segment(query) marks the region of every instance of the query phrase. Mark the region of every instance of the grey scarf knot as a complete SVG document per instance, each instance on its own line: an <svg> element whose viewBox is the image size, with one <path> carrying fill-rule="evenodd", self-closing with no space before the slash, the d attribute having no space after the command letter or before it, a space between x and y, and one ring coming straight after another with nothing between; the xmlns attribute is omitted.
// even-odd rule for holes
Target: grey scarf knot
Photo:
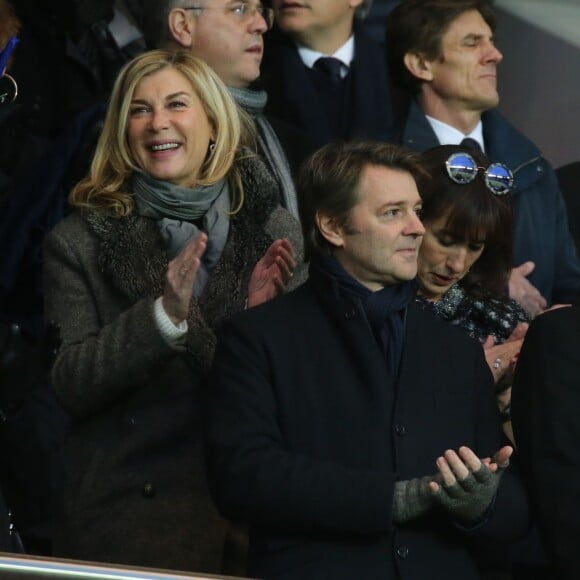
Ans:
<svg viewBox="0 0 580 580"><path fill-rule="evenodd" d="M217 263L225 246L229 230L230 195L227 180L223 179L212 185L191 188L181 187L165 181L158 180L139 170L132 175L132 187L135 198L136 210L139 215L156 220L162 237L166 245L167 256L170 260L177 256L187 243L198 235L201 229L208 235L207 246L201 260L201 266L195 280L193 294L196 298L200 297L207 282L210 273Z"/></svg>

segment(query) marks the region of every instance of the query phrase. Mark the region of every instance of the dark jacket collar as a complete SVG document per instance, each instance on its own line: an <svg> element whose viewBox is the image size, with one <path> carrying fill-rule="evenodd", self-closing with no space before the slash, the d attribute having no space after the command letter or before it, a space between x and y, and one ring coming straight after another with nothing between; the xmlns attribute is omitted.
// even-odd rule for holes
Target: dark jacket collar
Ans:
<svg viewBox="0 0 580 580"><path fill-rule="evenodd" d="M350 85L350 105L347 112L350 116L351 137L364 137L384 140L391 136L393 123L392 102L388 85L385 59L379 46L365 31L359 23L355 23L354 32L354 56L348 78ZM300 120L303 127L314 135L326 136L326 142L333 133L329 125L328 119L318 105L318 95L308 77L307 70L300 58L295 43L275 28L268 36L264 64L266 87L275 100L283 99L292 112L290 116ZM374 71L372 75L366 73L370 70Z"/></svg>
<svg viewBox="0 0 580 580"><path fill-rule="evenodd" d="M542 173L520 171L537 162L542 160L541 152L532 142L510 124L496 108L482 114L483 132L486 151L486 155L491 162L500 162L506 164L514 173L516 184L515 192L526 189L535 181L543 177ZM410 105L407 120L400 138L401 143L416 151L422 152L439 145L437 138L418 102L414 100Z"/></svg>

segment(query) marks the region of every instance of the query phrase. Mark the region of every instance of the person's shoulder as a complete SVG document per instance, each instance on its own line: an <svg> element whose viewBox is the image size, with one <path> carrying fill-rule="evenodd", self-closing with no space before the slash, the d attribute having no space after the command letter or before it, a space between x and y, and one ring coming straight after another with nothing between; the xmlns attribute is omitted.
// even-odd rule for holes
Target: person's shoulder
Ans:
<svg viewBox="0 0 580 580"><path fill-rule="evenodd" d="M244 191L244 206L250 208L254 211L262 209L265 217L272 211L277 201L277 185L274 178L263 159L255 152L248 150L243 150L236 162L236 166L239 172Z"/></svg>
<svg viewBox="0 0 580 580"><path fill-rule="evenodd" d="M48 235L51 236L62 236L67 237L76 234L86 233L88 230L88 226L85 215L79 210L74 210L56 224L52 230Z"/></svg>
<svg viewBox="0 0 580 580"><path fill-rule="evenodd" d="M517 301L507 296L499 294L490 294L485 296L473 298L469 300L473 307L484 319L492 321L500 321L506 318L520 322L530 322L530 316Z"/></svg>
<svg viewBox="0 0 580 580"><path fill-rule="evenodd" d="M134 214L124 217L114 216L111 212L103 210L89 210L75 208L58 223L47 236L46 240L49 241L58 238L78 246L93 245L100 243L103 239L112 238L120 231L127 231L126 225L127 221L137 222L140 227L132 227L131 231L140 232L144 226L153 227L149 225L149 220L142 219Z"/></svg>
<svg viewBox="0 0 580 580"><path fill-rule="evenodd" d="M482 119L484 138L490 150L486 152L491 154L493 158L499 153L501 157L513 157L524 162L530 159L543 159L539 147L527 136L517 128L498 110L494 108L487 111L482 115Z"/></svg>
<svg viewBox="0 0 580 580"><path fill-rule="evenodd" d="M566 306L553 309L545 312L537 316L530 325L527 335L531 335L542 334L549 338L557 329L566 328L577 331L580 336L580 304L572 306Z"/></svg>
<svg viewBox="0 0 580 580"><path fill-rule="evenodd" d="M224 323L220 330L224 332L230 329L252 329L252 333L263 332L281 333L286 331L295 324L300 324L299 320L311 314L312 292L310 285L306 282L294 290L270 300L262 304L234 314Z"/></svg>
<svg viewBox="0 0 580 580"><path fill-rule="evenodd" d="M465 330L452 324L448 321L439 318L435 313L416 302L412 302L409 306L408 311L409 322L412 326L412 331L417 338L424 339L436 346L446 349L450 347L469 350L475 347L480 349L481 345L477 340L469 336Z"/></svg>

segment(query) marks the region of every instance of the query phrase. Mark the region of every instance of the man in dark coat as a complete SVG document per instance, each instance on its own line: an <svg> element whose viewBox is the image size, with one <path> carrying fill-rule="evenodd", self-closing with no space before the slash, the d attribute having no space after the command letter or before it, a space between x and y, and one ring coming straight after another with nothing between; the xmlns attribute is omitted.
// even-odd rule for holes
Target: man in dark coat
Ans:
<svg viewBox="0 0 580 580"><path fill-rule="evenodd" d="M530 325L518 362L512 393L513 424L523 471L529 484L531 499L536 510L549 559L559 579L575 580L580 577L580 559L578 555L578 541L580 537L580 422L577 415L580 402L580 305L569 308L561 308L541 315Z"/></svg>
<svg viewBox="0 0 580 580"><path fill-rule="evenodd" d="M337 138L349 139L358 138L385 140L390 134L393 116L383 51L358 22L369 10L372 0L311 0L307 3L273 0L277 28L267 35L261 80L269 96L267 111L282 119L288 120L308 133L318 146Z"/></svg>
<svg viewBox="0 0 580 580"><path fill-rule="evenodd" d="M490 0L408 0L399 4L388 16L386 38L390 68L396 87L402 87L415 97L404 122L399 138L401 143L417 151L423 151L440 144L459 144L467 137L469 145L481 148L491 162L501 162L512 170L515 180L513 195L515 215L513 266L509 282L509 294L533 316L553 303L571 303L577 298L580 287L580 263L568 225L566 208L553 169L535 144L513 127L496 109L499 102L496 73L503 56L494 44L495 14Z"/></svg>
<svg viewBox="0 0 580 580"><path fill-rule="evenodd" d="M300 213L310 263L310 279L297 290L263 308L250 310L226 325L218 338L218 349L208 396L208 454L211 491L223 515L250 525L249 576L263 578L474 579L480 576L467 549L468 539L495 538L505 542L521 533L527 522L527 503L518 479L507 467L512 450L504 441L493 393L493 382L480 345L414 303L417 252L425 229L418 218L421 202L414 179L420 170L415 155L392 145L364 142L328 144L313 156L302 169L298 184Z"/></svg>

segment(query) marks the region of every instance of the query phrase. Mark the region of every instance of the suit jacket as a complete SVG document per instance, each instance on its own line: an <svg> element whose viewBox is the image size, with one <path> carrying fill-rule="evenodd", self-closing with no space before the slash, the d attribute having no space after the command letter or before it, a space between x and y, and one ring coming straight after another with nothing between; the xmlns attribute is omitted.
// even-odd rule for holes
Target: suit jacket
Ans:
<svg viewBox="0 0 580 580"><path fill-rule="evenodd" d="M104 212L73 213L58 224L48 237L45 246L46 317L60 325L63 342L50 376L61 403L72 417L71 435L66 446L67 483L64 521L59 526L54 555L125 564L219 573L227 563L228 524L219 516L209 496L202 450L200 393L215 347L214 327L233 312L244 309L249 275L273 239L288 236L295 245L301 243L298 223L277 205L275 184L261 161L250 159L239 163L245 195L243 208L231 217L227 243L199 300L192 300L185 346L169 346L155 324L153 302L163 291L167 261L166 249L155 220L134 214L118 219Z"/></svg>
<svg viewBox="0 0 580 580"><path fill-rule="evenodd" d="M575 580L580 578L580 559L578 552L580 533L580 422L578 412L580 405L580 305L544 313L535 319L528 331L518 361L512 392L512 404L513 426L524 477L529 487L532 504L535 508L549 559L560 578Z"/></svg>
<svg viewBox="0 0 580 580"><path fill-rule="evenodd" d="M493 382L478 343L413 303L408 307L404 348L398 380L389 378L385 361L359 303L340 296L333 282L311 270L309 281L294 292L231 320L218 336L218 347L209 391L208 450L210 487L221 513L250 525L250 576L264 578L409 579L480 578L466 547L466 532L437 512L401 526L392 523L392 506L395 481L434 474L436 458L447 449L467 445L483 457L491 455L504 443L493 393ZM526 525L526 500L517 480L507 471L488 519L471 534L496 535L505 541Z"/></svg>
<svg viewBox="0 0 580 580"><path fill-rule="evenodd" d="M536 262L535 270L527 277L547 300L549 305L555 303L571 303L577 299L580 291L580 260L577 255L574 241L569 230L566 206L559 188L554 170L535 145L511 125L496 109L484 113L482 117L486 155L491 162L505 163L514 173L515 185L512 193L515 215L513 262L516 266L530 260ZM437 138L418 103L413 101L400 139L401 143L417 151L423 151L439 145Z"/></svg>
<svg viewBox="0 0 580 580"><path fill-rule="evenodd" d="M326 110L313 84L293 42L276 29L265 37L266 44L260 79L268 94L266 113L295 125L311 135L314 143L319 147L334 138L336 125L346 122L347 128L342 138L363 138L386 140L391 133L393 118L391 98L387 78L385 58L381 49L366 33L361 27L355 25L354 37L355 41L354 59L349 72L351 91L347 98L347 106L342 119L329 119Z"/></svg>

